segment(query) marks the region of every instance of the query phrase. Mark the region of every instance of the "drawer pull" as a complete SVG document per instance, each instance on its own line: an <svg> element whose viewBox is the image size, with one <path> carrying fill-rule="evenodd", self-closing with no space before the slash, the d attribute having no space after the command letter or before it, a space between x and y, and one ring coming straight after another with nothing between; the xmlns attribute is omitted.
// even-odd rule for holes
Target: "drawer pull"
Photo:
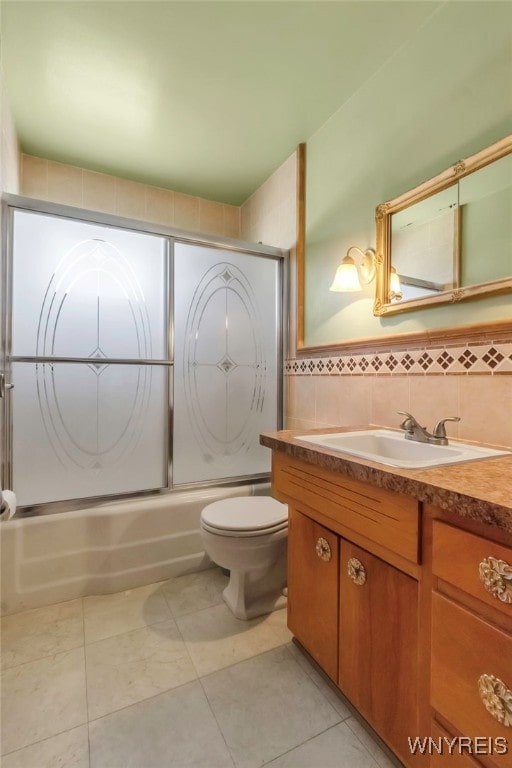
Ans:
<svg viewBox="0 0 512 768"><path fill-rule="evenodd" d="M482 561L479 566L479 576L484 585L485 589L496 598L505 603L512 603L512 567L504 561L490 556Z"/></svg>
<svg viewBox="0 0 512 768"><path fill-rule="evenodd" d="M497 721L506 726L512 727L512 691L506 687L504 683L498 678L493 675L484 674L479 677L478 683L479 693L482 701L487 710Z"/></svg>
<svg viewBox="0 0 512 768"><path fill-rule="evenodd" d="M330 546L326 539L322 537L319 537L316 543L316 552L319 558L327 562L331 560L332 555Z"/></svg>
<svg viewBox="0 0 512 768"><path fill-rule="evenodd" d="M359 585L363 585L366 581L366 570L364 566L361 561L356 558L351 557L348 561L347 566L347 571L350 578L355 584Z"/></svg>

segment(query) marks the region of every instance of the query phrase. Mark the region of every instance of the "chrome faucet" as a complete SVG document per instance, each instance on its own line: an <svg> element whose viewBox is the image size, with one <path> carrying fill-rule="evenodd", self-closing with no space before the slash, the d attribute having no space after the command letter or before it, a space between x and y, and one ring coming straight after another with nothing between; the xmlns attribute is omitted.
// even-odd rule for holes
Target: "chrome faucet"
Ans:
<svg viewBox="0 0 512 768"><path fill-rule="evenodd" d="M405 438L411 440L439 445L448 445L448 440L445 427L445 422L450 421L456 422L460 421L460 417L449 417L438 421L435 426L432 434L427 431L426 427L422 427L412 415L406 412L398 412L398 414L407 417L400 423L400 428L405 430Z"/></svg>

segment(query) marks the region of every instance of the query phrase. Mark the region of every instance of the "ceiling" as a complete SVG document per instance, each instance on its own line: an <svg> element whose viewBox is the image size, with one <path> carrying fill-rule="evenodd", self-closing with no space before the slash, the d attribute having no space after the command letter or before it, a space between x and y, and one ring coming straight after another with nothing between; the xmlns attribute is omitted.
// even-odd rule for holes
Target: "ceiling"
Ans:
<svg viewBox="0 0 512 768"><path fill-rule="evenodd" d="M2 65L22 152L233 204L240 204L291 154L298 143L306 140L344 103L439 9L440 2L190 2L2 2Z"/></svg>

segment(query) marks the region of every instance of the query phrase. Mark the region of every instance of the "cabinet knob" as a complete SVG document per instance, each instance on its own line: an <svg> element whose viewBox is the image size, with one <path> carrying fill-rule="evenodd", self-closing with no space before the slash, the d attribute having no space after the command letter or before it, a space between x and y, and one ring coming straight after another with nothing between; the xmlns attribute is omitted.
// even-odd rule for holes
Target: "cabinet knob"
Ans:
<svg viewBox="0 0 512 768"><path fill-rule="evenodd" d="M347 567L347 571L350 578L355 584L359 585L363 585L366 581L366 570L364 566L359 559L353 557L348 560Z"/></svg>
<svg viewBox="0 0 512 768"><path fill-rule="evenodd" d="M508 689L504 683L498 678L493 675L482 674L478 681L479 694L484 705L489 713L500 723L508 727L512 727L512 690Z"/></svg>
<svg viewBox="0 0 512 768"><path fill-rule="evenodd" d="M325 561L330 561L332 556L331 549L329 544L325 538L319 537L316 543L316 550L317 556L321 559Z"/></svg>
<svg viewBox="0 0 512 768"><path fill-rule="evenodd" d="M485 589L496 598L505 603L512 603L512 566L502 560L490 556L481 561L479 568L479 576L484 585Z"/></svg>

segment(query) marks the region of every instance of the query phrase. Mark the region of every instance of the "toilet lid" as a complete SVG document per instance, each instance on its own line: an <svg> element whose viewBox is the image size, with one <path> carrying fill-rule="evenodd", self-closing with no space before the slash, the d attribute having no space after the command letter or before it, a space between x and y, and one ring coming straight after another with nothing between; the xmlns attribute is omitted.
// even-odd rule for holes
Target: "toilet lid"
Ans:
<svg viewBox="0 0 512 768"><path fill-rule="evenodd" d="M234 530L216 527L209 525L203 521L201 521L201 530L223 537L240 538L249 538L254 539L260 537L268 536L284 532L287 533L288 525L287 521L268 528L258 529L254 529Z"/></svg>
<svg viewBox="0 0 512 768"><path fill-rule="evenodd" d="M263 531L278 530L287 525L288 513L288 506L269 497L257 496L255 497L236 497L221 500L208 505L202 510L201 521L209 528L238 532L251 531Z"/></svg>

